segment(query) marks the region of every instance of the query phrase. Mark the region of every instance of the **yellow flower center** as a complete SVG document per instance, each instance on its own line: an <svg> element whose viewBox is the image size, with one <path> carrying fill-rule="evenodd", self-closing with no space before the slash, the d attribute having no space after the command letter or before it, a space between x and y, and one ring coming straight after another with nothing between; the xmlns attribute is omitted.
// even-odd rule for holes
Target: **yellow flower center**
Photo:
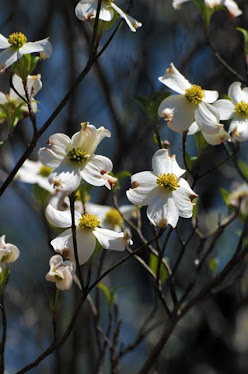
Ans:
<svg viewBox="0 0 248 374"><path fill-rule="evenodd" d="M68 153L67 155L69 159L70 160L77 163L80 163L86 160L87 158L86 152L83 149L79 148L72 148Z"/></svg>
<svg viewBox="0 0 248 374"><path fill-rule="evenodd" d="M95 215L86 213L87 214L83 214L79 220L79 227L83 229L95 229L98 225L99 227L100 222L99 218L96 216Z"/></svg>
<svg viewBox="0 0 248 374"><path fill-rule="evenodd" d="M15 32L11 34L10 33L8 40L9 44L10 44L14 47L20 48L27 42L27 38L26 37L23 33L19 32Z"/></svg>
<svg viewBox="0 0 248 374"><path fill-rule="evenodd" d="M166 189L167 190L171 191L176 190L179 186L176 175L172 173L168 173L168 174L163 173L163 174L158 175L156 183L160 186Z"/></svg>
<svg viewBox="0 0 248 374"><path fill-rule="evenodd" d="M234 109L239 115L243 115L244 116L248 115L248 103L247 103L243 101L240 102L236 104Z"/></svg>
<svg viewBox="0 0 248 374"><path fill-rule="evenodd" d="M186 89L185 93L185 97L194 105L196 105L200 104L205 96L204 91L200 86L196 85L192 85L190 88Z"/></svg>
<svg viewBox="0 0 248 374"><path fill-rule="evenodd" d="M42 165L39 170L39 173L38 174L43 177L48 177L51 173L53 169L49 167Z"/></svg>
<svg viewBox="0 0 248 374"><path fill-rule="evenodd" d="M116 225L121 226L123 223L123 219L121 215L120 214L117 209L113 208L106 213L105 218L105 222L113 227Z"/></svg>

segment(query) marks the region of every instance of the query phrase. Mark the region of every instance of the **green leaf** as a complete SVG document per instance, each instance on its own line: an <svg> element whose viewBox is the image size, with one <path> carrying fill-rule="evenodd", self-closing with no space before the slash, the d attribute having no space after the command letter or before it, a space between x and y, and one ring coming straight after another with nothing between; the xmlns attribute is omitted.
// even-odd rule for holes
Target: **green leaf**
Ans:
<svg viewBox="0 0 248 374"><path fill-rule="evenodd" d="M208 144L204 137L203 136L201 132L198 132L194 134L196 145L198 149L199 154L201 154Z"/></svg>
<svg viewBox="0 0 248 374"><path fill-rule="evenodd" d="M33 191L34 197L43 205L41 206L45 206L47 205L49 200L51 196L50 192L47 191L37 184L34 184L33 187Z"/></svg>
<svg viewBox="0 0 248 374"><path fill-rule="evenodd" d="M220 192L224 203L226 205L228 205L228 199L229 201L228 195L229 197L229 192L225 189L224 188L220 188Z"/></svg>
<svg viewBox="0 0 248 374"><path fill-rule="evenodd" d="M248 31L242 28L238 27L236 29L242 33L244 37L244 50L246 57L248 54Z"/></svg>
<svg viewBox="0 0 248 374"><path fill-rule="evenodd" d="M247 181L248 179L248 167L246 163L247 162L241 161L243 160L238 160L238 165L241 171L246 179Z"/></svg>
<svg viewBox="0 0 248 374"><path fill-rule="evenodd" d="M185 160L186 166L185 164L186 168L187 168L191 170L192 168L193 163L190 156L186 151L185 154Z"/></svg>
<svg viewBox="0 0 248 374"><path fill-rule="evenodd" d="M150 268L153 272L156 277L157 272L158 262L158 257L152 253L150 255L149 262L149 266ZM168 276L168 272L164 265L162 264L161 263L160 272L160 278L161 284L164 284ZM170 260L166 257L163 259L167 262Z"/></svg>
<svg viewBox="0 0 248 374"><path fill-rule="evenodd" d="M108 307L110 308L112 304L112 298L110 290L108 288L105 284L101 283L100 283L96 286L103 291Z"/></svg>
<svg viewBox="0 0 248 374"><path fill-rule="evenodd" d="M156 123L157 122L159 118L158 113L158 108L161 102L172 93L166 92L162 93L154 92L149 96L135 97L135 100L142 110L145 112L152 122Z"/></svg>
<svg viewBox="0 0 248 374"><path fill-rule="evenodd" d="M208 262L208 265L209 269L213 276L217 273L219 263L219 259L216 257L212 257L214 258L210 258Z"/></svg>
<svg viewBox="0 0 248 374"><path fill-rule="evenodd" d="M192 218L195 218L197 216L198 212L198 198L195 198L194 200L193 211Z"/></svg>
<svg viewBox="0 0 248 374"><path fill-rule="evenodd" d="M2 295L8 283L10 275L10 272L9 267L5 267L0 274L0 295Z"/></svg>
<svg viewBox="0 0 248 374"><path fill-rule="evenodd" d="M115 175L116 178L121 179L125 177L131 177L132 175L129 171L125 170L123 170L119 172Z"/></svg>

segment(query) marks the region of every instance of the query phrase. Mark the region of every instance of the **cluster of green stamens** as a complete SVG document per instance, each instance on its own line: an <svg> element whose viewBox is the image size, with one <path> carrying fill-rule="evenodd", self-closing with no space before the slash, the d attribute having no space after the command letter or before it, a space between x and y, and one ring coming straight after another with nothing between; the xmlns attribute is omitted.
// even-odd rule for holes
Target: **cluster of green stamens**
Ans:
<svg viewBox="0 0 248 374"><path fill-rule="evenodd" d="M201 103L205 95L203 90L200 86L196 85L192 85L190 88L186 89L185 93L185 97L194 105L197 105Z"/></svg>
<svg viewBox="0 0 248 374"><path fill-rule="evenodd" d="M105 218L105 222L113 227L116 225L121 226L123 223L123 219L121 215L120 214L117 209L113 208L106 213Z"/></svg>
<svg viewBox="0 0 248 374"><path fill-rule="evenodd" d="M53 169L49 167L42 165L39 170L39 175L43 177L48 177L51 173Z"/></svg>
<svg viewBox="0 0 248 374"><path fill-rule="evenodd" d="M179 186L176 175L172 173L168 173L168 174L163 173L163 174L158 175L156 183L160 186L164 188L169 191L171 191L176 190Z"/></svg>
<svg viewBox="0 0 248 374"><path fill-rule="evenodd" d="M80 163L86 160L87 158L86 152L83 149L79 148L72 148L68 153L67 155L69 159L70 160L77 163Z"/></svg>
<svg viewBox="0 0 248 374"><path fill-rule="evenodd" d="M26 37L23 33L19 32L15 32L11 34L10 33L8 40L9 44L10 44L14 47L20 48L27 42L27 38Z"/></svg>
<svg viewBox="0 0 248 374"><path fill-rule="evenodd" d="M234 109L238 114L243 115L248 115L248 103L247 103L243 101L240 102L236 104Z"/></svg>
<svg viewBox="0 0 248 374"><path fill-rule="evenodd" d="M79 227L83 229L95 229L98 225L99 227L100 222L99 218L96 216L95 215L86 213L87 214L83 214L79 220Z"/></svg>

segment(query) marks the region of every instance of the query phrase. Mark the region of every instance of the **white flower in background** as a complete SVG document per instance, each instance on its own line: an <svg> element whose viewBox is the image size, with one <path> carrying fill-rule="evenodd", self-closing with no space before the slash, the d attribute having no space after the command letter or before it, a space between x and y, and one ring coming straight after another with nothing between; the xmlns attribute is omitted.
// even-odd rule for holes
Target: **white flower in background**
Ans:
<svg viewBox="0 0 248 374"><path fill-rule="evenodd" d="M50 269L48 273L46 275L46 281L50 281L55 283L57 288L62 291L70 289L72 285L73 281L73 276L74 270L73 265L71 261L63 261L63 260L62 256L58 255L53 255L55 256L52 256L49 262Z"/></svg>
<svg viewBox="0 0 248 374"><path fill-rule="evenodd" d="M215 102L214 107L219 111L221 120L226 120L231 119L231 123L228 131L232 138L240 142L248 140L248 88L241 89L241 82L235 82L230 85L228 92L228 95L231 100L222 99Z"/></svg>
<svg viewBox="0 0 248 374"><path fill-rule="evenodd" d="M7 263L11 263L16 261L19 256L20 253L18 248L14 245L9 243L5 243L5 235L2 235L0 238L0 264L1 268L0 273L2 270L2 265L4 265Z"/></svg>
<svg viewBox="0 0 248 374"><path fill-rule="evenodd" d="M95 186L101 186L105 185L108 189L111 189L115 183L117 179L109 175L113 168L112 161L106 157L94 154L97 147L104 137L110 137L111 133L103 127L96 129L96 127L87 123L81 123L82 127L80 131L74 134L71 139L67 135L60 133L55 134L50 137L48 142L49 146L39 149L39 158L43 165L56 169L50 174L48 181L57 189L68 193L77 190L82 178L87 182Z"/></svg>
<svg viewBox="0 0 248 374"><path fill-rule="evenodd" d="M113 1L109 0L103 0L101 6L99 17L100 20L107 21L111 21L116 13L125 20L131 31L136 32L136 29L142 26L142 24L121 10ZM91 20L95 18L97 12L98 0L81 0L77 5L75 9L75 13L77 18L82 21Z"/></svg>
<svg viewBox="0 0 248 374"><path fill-rule="evenodd" d="M178 95L173 95L166 98L162 101L158 109L158 115L164 118L168 123L169 128L177 132L182 132L188 129L193 122L196 114L200 106L204 112L208 112L212 110L209 104L217 100L218 96L218 91L203 90L200 86L192 84L176 69L173 63L171 63L169 68L166 70L165 75L158 78L165 85L180 94ZM201 130L207 133L217 133L220 128L213 126L209 126L202 123L197 123Z"/></svg>
<svg viewBox="0 0 248 374"><path fill-rule="evenodd" d="M192 217L193 204L192 201L197 196L191 188L185 179L180 177L186 172L179 167L174 156L170 157L167 149L159 149L154 155L152 161L153 172L147 171L136 173L131 178L132 189L127 190L127 198L134 204L144 206L148 205L147 212L147 216L154 226L165 227L169 224L174 228L177 224L179 217L188 218Z"/></svg>
<svg viewBox="0 0 248 374"><path fill-rule="evenodd" d="M23 182L33 184L38 184L39 186L53 194L56 191L48 181L48 178L51 173L53 169L43 165L40 161L32 161L27 159L19 170L16 176L16 178Z"/></svg>
<svg viewBox="0 0 248 374"><path fill-rule="evenodd" d="M79 212L75 211L75 218L77 242L78 256L80 265L86 263L93 253L96 245L97 240L103 248L121 251L125 250L125 245L130 241L123 232L119 233L98 227L100 224L100 220L97 216L87 213L81 215ZM60 253L63 257L75 262L73 244L72 232L70 228L51 241L51 244L56 252ZM69 210L61 211L55 209L49 204L46 209L45 213L48 221L56 227L65 228L71 227L71 212Z"/></svg>
<svg viewBox="0 0 248 374"><path fill-rule="evenodd" d="M235 1L231 0L204 0L205 4L205 6L210 7L208 8L213 9L218 6L225 6L227 9L229 13L232 18L239 16L243 13L242 12L239 8ZM172 3L173 7L176 9L180 9L182 4L191 0L173 0Z"/></svg>
<svg viewBox="0 0 248 374"><path fill-rule="evenodd" d="M18 107L23 112L28 114L28 106L11 87L9 94L5 94L0 91L0 105L3 105L7 111L14 111ZM39 92L42 87L41 76L40 74L34 76L30 75L27 78L27 82L26 82L28 94L30 99L33 112L37 112L37 102L33 99L35 95ZM22 80L18 75L14 74L12 79L12 83L15 89L22 97L26 99L25 93ZM0 114L5 112L0 108ZM18 121L18 118L15 120Z"/></svg>
<svg viewBox="0 0 248 374"><path fill-rule="evenodd" d="M23 33L19 32L14 32L7 38L0 34L0 49L5 49L0 54L0 71L4 70L22 57L23 55L38 52L40 53L40 58L45 59L50 57L52 52L52 46L48 39L48 38L34 42L27 42L27 38Z"/></svg>
<svg viewBox="0 0 248 374"><path fill-rule="evenodd" d="M235 191L231 192L228 197L228 206L233 207L240 210L239 211L239 212L242 216L247 217L248 215L248 185L245 183L243 183L236 188Z"/></svg>

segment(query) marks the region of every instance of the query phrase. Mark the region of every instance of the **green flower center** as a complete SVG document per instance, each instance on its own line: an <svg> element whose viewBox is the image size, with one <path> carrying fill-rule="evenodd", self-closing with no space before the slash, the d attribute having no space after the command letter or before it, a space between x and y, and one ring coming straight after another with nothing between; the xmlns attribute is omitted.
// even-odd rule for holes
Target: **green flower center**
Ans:
<svg viewBox="0 0 248 374"><path fill-rule="evenodd" d="M167 190L171 191L176 190L179 186L176 175L172 173L168 173L168 174L163 173L163 174L158 175L156 183L160 186L166 189Z"/></svg>
<svg viewBox="0 0 248 374"><path fill-rule="evenodd" d="M105 218L105 222L113 227L116 225L121 226L123 223L123 219L121 215L120 214L117 209L113 208L106 213Z"/></svg>
<svg viewBox="0 0 248 374"><path fill-rule="evenodd" d="M86 152L83 149L79 148L72 148L68 153L67 155L69 159L70 160L76 163L80 163L88 159L87 158Z"/></svg>
<svg viewBox="0 0 248 374"><path fill-rule="evenodd" d="M51 173L53 169L49 167L42 165L39 170L39 173L38 174L43 177L48 177Z"/></svg>
<svg viewBox="0 0 248 374"><path fill-rule="evenodd" d="M196 105L200 104L205 96L204 91L200 86L196 85L192 85L190 88L186 89L185 93L185 97L194 105Z"/></svg>
<svg viewBox="0 0 248 374"><path fill-rule="evenodd" d="M234 110L240 115L248 115L248 103L247 103L243 101L240 102L235 105L235 106Z"/></svg>
<svg viewBox="0 0 248 374"><path fill-rule="evenodd" d="M83 214L79 220L79 227L83 229L95 229L98 225L99 227L100 222L99 218L96 216L95 215L86 213L87 214Z"/></svg>
<svg viewBox="0 0 248 374"><path fill-rule="evenodd" d="M11 34L10 33L8 40L9 44L10 44L15 47L20 48L27 42L27 38L26 37L23 33L19 32L15 32Z"/></svg>

